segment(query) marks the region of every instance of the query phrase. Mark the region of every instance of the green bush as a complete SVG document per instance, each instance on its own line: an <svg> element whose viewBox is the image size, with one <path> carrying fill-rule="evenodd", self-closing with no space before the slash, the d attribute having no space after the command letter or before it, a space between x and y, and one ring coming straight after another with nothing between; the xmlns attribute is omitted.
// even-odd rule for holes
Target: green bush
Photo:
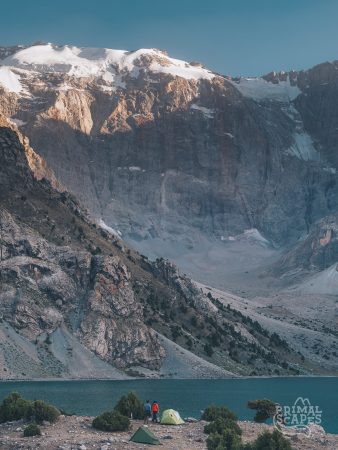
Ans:
<svg viewBox="0 0 338 450"><path fill-rule="evenodd" d="M293 450L290 443L278 430L274 430L272 433L267 431L263 432L256 440L250 443L243 444L239 435L234 432L234 430L227 429L221 433L211 433L207 440L207 449L210 450Z"/></svg>
<svg viewBox="0 0 338 450"><path fill-rule="evenodd" d="M222 445L223 442L222 435L221 435L217 433L214 433L210 435L207 440L207 449L210 450L224 450L224 448Z"/></svg>
<svg viewBox="0 0 338 450"><path fill-rule="evenodd" d="M92 423L92 426L97 429L104 431L124 431L128 430L130 426L130 422L128 418L124 416L117 411L113 411L109 412L105 412L94 419Z"/></svg>
<svg viewBox="0 0 338 450"><path fill-rule="evenodd" d="M226 429L234 431L236 434L241 435L242 431L238 425L235 421L231 419L226 419L221 417L211 422L204 427L204 433L209 434L215 433L220 434L222 434Z"/></svg>
<svg viewBox="0 0 338 450"><path fill-rule="evenodd" d="M114 408L114 410L118 412L124 416L135 419L143 419L144 415L143 409L143 405L138 396L135 393L131 392L126 395L127 396L122 396Z"/></svg>
<svg viewBox="0 0 338 450"><path fill-rule="evenodd" d="M36 423L32 423L24 428L24 432L23 433L25 437L35 436L39 436L41 435L41 431L39 427Z"/></svg>
<svg viewBox="0 0 338 450"><path fill-rule="evenodd" d="M207 450L242 450L242 446L241 437L232 430L226 429L222 434L214 433L210 434L207 440Z"/></svg>
<svg viewBox="0 0 338 450"><path fill-rule="evenodd" d="M258 400L248 401L248 405L247 403L248 408L256 410L256 413L254 417L254 421L260 423L264 422L269 418L273 417L276 413L276 405L273 401L266 399L260 399L262 400Z"/></svg>
<svg viewBox="0 0 338 450"><path fill-rule="evenodd" d="M26 400L22 398L20 394L14 391L5 398L0 406L0 423L17 420L24 419L28 419L33 415L32 406L32 402Z"/></svg>
<svg viewBox="0 0 338 450"><path fill-rule="evenodd" d="M44 421L55 422L60 415L60 411L53 406L48 404L41 400L31 401L23 399L20 394L13 392L5 398L0 406L0 423L16 420L34 418L36 422L41 423Z"/></svg>
<svg viewBox="0 0 338 450"><path fill-rule="evenodd" d="M236 415L226 407L222 406L210 405L204 411L202 415L202 419L210 422L215 420L219 418L230 419L228 420L236 421L237 419Z"/></svg>
<svg viewBox="0 0 338 450"><path fill-rule="evenodd" d="M292 450L291 443L277 430L275 430L271 433L266 431L259 435L257 439L252 443L247 444L244 448L244 450Z"/></svg>
<svg viewBox="0 0 338 450"><path fill-rule="evenodd" d="M33 404L33 414L35 419L37 423L41 423L44 421L48 421L52 423L56 421L60 415L60 411L56 408L53 406L48 404L43 401L39 400L35 400Z"/></svg>

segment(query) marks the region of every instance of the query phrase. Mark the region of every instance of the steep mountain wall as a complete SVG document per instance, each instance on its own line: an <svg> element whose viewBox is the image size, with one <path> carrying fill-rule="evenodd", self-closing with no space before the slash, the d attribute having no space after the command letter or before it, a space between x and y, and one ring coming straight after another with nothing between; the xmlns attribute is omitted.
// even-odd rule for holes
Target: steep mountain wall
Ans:
<svg viewBox="0 0 338 450"><path fill-rule="evenodd" d="M165 53L154 50L141 50L129 53L104 49L81 49L41 45L16 52L2 61L2 70L8 70L21 85L19 92L13 80L1 94L0 109L14 120L30 139L33 146L48 162L63 185L75 193L90 210L121 232L127 240L152 242L153 238L178 240L187 247L198 246L198 232L221 242L248 229L257 229L269 240L278 245L288 245L303 236L316 220L337 210L338 202L335 146L338 138L335 128L337 81L336 63L322 65L308 71L285 74L272 74L260 79L232 79L214 74L197 65L171 59Z"/></svg>

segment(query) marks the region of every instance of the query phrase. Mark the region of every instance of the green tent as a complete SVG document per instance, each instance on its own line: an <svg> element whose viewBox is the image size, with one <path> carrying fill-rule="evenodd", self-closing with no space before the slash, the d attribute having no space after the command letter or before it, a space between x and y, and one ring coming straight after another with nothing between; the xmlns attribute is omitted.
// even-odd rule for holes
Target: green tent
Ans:
<svg viewBox="0 0 338 450"><path fill-rule="evenodd" d="M130 441L138 443L148 444L157 445L161 445L161 443L157 437L146 427L142 426L144 427L139 427L138 429L133 435L130 439Z"/></svg>
<svg viewBox="0 0 338 450"><path fill-rule="evenodd" d="M172 409L168 409L163 412L161 420L161 424L170 425L180 425L185 423L180 416L180 414L176 411Z"/></svg>

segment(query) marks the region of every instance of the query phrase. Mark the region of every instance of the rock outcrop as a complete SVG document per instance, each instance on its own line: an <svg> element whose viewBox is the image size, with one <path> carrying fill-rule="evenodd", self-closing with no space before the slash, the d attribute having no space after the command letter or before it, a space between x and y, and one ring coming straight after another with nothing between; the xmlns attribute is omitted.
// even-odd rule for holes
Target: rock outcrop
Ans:
<svg viewBox="0 0 338 450"><path fill-rule="evenodd" d="M338 262L338 216L335 214L322 219L312 226L309 233L306 238L295 245L272 267L272 272L278 276L285 275L301 279L304 274L311 274L325 270Z"/></svg>
<svg viewBox="0 0 338 450"><path fill-rule="evenodd" d="M39 342L43 339L51 344L56 331L64 325L89 349L102 359L123 369L134 364L158 370L164 355L155 334L142 322L142 309L134 294L129 270L117 255L100 254L96 247L91 251L84 228L89 226L79 207L73 202L74 211L68 208L66 194L55 190L48 180L55 181L53 174L20 136L3 121L0 130L0 190L1 256L0 269L1 285L0 294L1 298L0 307L2 319L30 341ZM65 234L61 235L59 226L62 221ZM74 231L69 230L70 223ZM74 237L77 243L71 242Z"/></svg>

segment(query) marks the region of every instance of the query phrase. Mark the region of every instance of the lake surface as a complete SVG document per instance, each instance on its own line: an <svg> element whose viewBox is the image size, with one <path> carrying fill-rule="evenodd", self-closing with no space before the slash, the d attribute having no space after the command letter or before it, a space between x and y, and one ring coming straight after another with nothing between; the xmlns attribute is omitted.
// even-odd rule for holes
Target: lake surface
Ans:
<svg viewBox="0 0 338 450"><path fill-rule="evenodd" d="M311 404L318 407L322 412L322 424L327 432L338 434L338 378L262 378L240 379L210 380L166 380L96 381L34 381L0 382L0 401L11 391L17 391L27 398L32 399L43 399L67 411L81 415L96 415L113 407L121 395L134 391L143 399L156 400L160 403L161 410L168 408L178 409L182 417L190 416L199 418L203 409L211 403L226 405L238 415L239 419L246 420L252 420L254 413L246 407L247 401L262 398L268 398L283 405L292 406L299 397L308 398Z"/></svg>

